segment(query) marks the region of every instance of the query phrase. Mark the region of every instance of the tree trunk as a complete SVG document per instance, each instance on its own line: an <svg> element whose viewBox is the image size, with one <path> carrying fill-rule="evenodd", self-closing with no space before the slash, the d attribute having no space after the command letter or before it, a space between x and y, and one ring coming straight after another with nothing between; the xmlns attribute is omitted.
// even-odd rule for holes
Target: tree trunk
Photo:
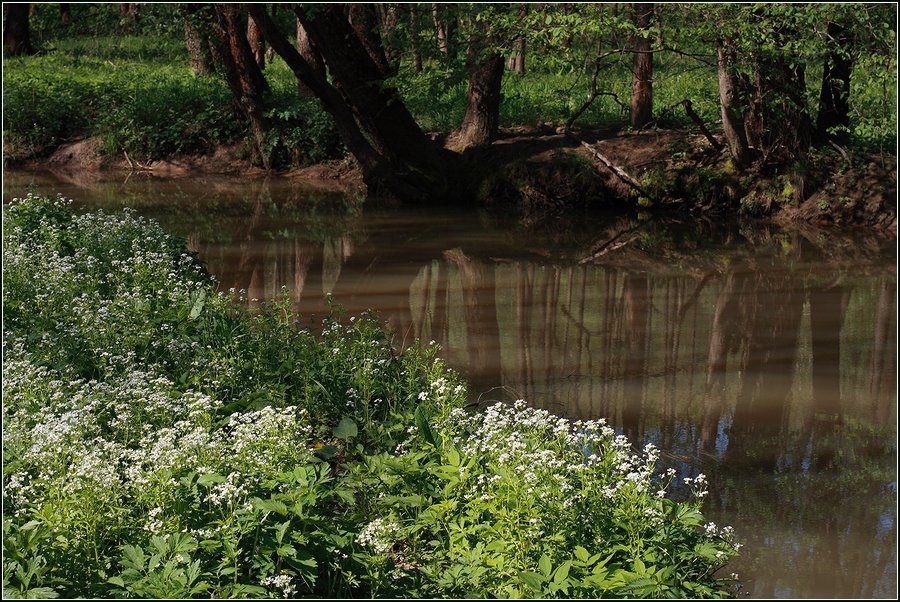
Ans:
<svg viewBox="0 0 900 602"><path fill-rule="evenodd" d="M817 141L820 145L832 139L839 144L846 144L849 140L849 94L853 60L850 50L850 36L845 27L831 21L828 25L828 36L832 39L833 49L829 54L824 65L816 127Z"/></svg>
<svg viewBox="0 0 900 602"><path fill-rule="evenodd" d="M325 67L320 57L313 47L299 19L296 20L296 28L297 50L302 58L313 70L317 74L324 79L326 75ZM298 78L298 92L301 97L310 97L315 95L311 88Z"/></svg>
<svg viewBox="0 0 900 602"><path fill-rule="evenodd" d="M458 184L451 187L449 176L455 165L453 156L445 152L425 136L394 89L384 85L384 75L350 24L340 5L318 5L313 9L296 6L295 11L312 45L329 70L329 80L318 73L284 37L259 4L249 7L267 40L293 71L296 77L313 91L333 118L344 143L360 164L364 179L372 194L387 194L404 200L420 202L455 199L464 194Z"/></svg>
<svg viewBox="0 0 900 602"><path fill-rule="evenodd" d="M379 72L384 78L396 74L387 58L383 42L378 30L378 18L373 5L355 3L349 5L349 21L358 39L362 44L371 59L378 68Z"/></svg>
<svg viewBox="0 0 900 602"><path fill-rule="evenodd" d="M395 31L400 19L400 8L398 4L392 3L381 3L377 5L378 7L378 14L380 19L381 37L384 48L384 53L392 73L396 74L399 70L400 60L400 52L397 50L395 42Z"/></svg>
<svg viewBox="0 0 900 602"><path fill-rule="evenodd" d="M499 126L499 111L501 96L501 87L504 65L502 56L498 54L489 56L475 67L470 77L467 96L467 106L457 138L458 146L463 149L488 144L496 138Z"/></svg>
<svg viewBox="0 0 900 602"><path fill-rule="evenodd" d="M264 69L265 65L265 41L260 31L258 26L255 22L252 17L248 17L247 40L254 58L260 70Z"/></svg>
<svg viewBox="0 0 900 602"><path fill-rule="evenodd" d="M71 8L69 3L60 3L59 7L60 13L60 18L62 25L69 25L71 21Z"/></svg>
<svg viewBox="0 0 900 602"><path fill-rule="evenodd" d="M447 58L449 58L449 38L447 28L440 17L440 6L436 3L432 3L432 13L438 50Z"/></svg>
<svg viewBox="0 0 900 602"><path fill-rule="evenodd" d="M640 129L652 121L653 100L652 87L653 57L651 51L651 38L646 34L635 33L633 37L633 73L631 103L631 128ZM653 3L636 4L632 5L634 26L640 30L645 30L650 27L653 14Z"/></svg>
<svg viewBox="0 0 900 602"><path fill-rule="evenodd" d="M4 34L4 49L7 56L17 56L33 54L34 50L31 45L30 38L29 16L30 4L26 3L4 3L4 20L3 24Z"/></svg>
<svg viewBox="0 0 900 602"><path fill-rule="evenodd" d="M515 42L513 54L510 55L507 65L508 70L521 74L525 74L525 50L526 42L524 36L519 36Z"/></svg>
<svg viewBox="0 0 900 602"><path fill-rule="evenodd" d="M247 28L242 7L234 4L219 4L215 7L218 26L213 37L213 42L218 48L228 84L241 111L248 120L254 144L254 153L258 162L266 169L271 169L271 154L267 148L268 121L265 116L264 96L268 93L269 87L256 61L246 36Z"/></svg>
<svg viewBox="0 0 900 602"><path fill-rule="evenodd" d="M202 20L197 16L197 11L202 9L199 4L187 4L180 7L180 11L183 23L185 42L192 70L197 75L210 75L214 73L215 69L210 47L210 40L203 28Z"/></svg>
<svg viewBox="0 0 900 602"><path fill-rule="evenodd" d="M724 133L734 161L738 168L746 167L751 162L751 156L742 119L735 76L730 71L730 62L727 57L725 45L721 41L717 46L717 64L719 93Z"/></svg>
<svg viewBox="0 0 900 602"><path fill-rule="evenodd" d="M416 5L409 5L408 20L410 44L413 57L413 65L416 73L421 73L423 69L422 57L418 35L418 13Z"/></svg>

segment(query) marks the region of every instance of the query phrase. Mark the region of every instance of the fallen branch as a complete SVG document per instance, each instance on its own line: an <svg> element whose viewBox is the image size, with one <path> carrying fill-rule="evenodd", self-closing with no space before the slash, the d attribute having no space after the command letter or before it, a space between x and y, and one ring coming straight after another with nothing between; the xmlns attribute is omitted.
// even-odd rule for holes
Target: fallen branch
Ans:
<svg viewBox="0 0 900 602"><path fill-rule="evenodd" d="M680 103L684 108L686 113L691 120L698 126L700 130L712 146L714 150L718 153L722 151L724 147L710 132L702 120L693 109L691 101L689 99L685 99Z"/></svg>
<svg viewBox="0 0 900 602"><path fill-rule="evenodd" d="M828 140L830 146L831 146L837 150L843 158L848 164L850 166L852 166L852 161L848 154L842 147L832 140Z"/></svg>
<svg viewBox="0 0 900 602"><path fill-rule="evenodd" d="M570 132L566 132L568 136L589 150L595 158L608 168L623 182L638 192L643 196L648 196L637 180L621 168L614 164L595 147L580 139Z"/></svg>

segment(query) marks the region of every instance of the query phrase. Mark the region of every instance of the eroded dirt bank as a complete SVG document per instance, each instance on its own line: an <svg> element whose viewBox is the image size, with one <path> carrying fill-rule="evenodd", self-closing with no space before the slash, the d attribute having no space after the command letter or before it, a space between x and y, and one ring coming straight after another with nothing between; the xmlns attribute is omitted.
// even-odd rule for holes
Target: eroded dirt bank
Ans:
<svg viewBox="0 0 900 602"><path fill-rule="evenodd" d="M866 227L896 238L897 170L896 155L874 154L843 157L835 153L812 153L807 161L790 169L735 171L726 152L715 153L704 136L683 130L661 130L639 133L618 133L610 131L579 131L569 135L547 127L508 129L489 147L467 151L464 158L473 173L480 202L518 213L526 223L536 223L557 212L585 206L708 215L736 213L775 222L781 225ZM250 164L241 144L217 148L208 155L179 155L143 164L127 156L103 155L98 139L86 139L61 145L49 156L7 165L29 169L42 168L65 172L118 170L168 178L190 177L200 174L226 174L247 177L274 176ZM298 179L311 186L328 190L364 193L361 175L352 159L278 172L275 177Z"/></svg>

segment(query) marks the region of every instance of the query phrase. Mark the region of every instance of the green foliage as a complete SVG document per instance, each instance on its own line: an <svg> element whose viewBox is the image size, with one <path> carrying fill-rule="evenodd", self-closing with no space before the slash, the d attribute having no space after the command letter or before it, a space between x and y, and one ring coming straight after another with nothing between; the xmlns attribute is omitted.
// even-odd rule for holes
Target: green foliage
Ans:
<svg viewBox="0 0 900 602"><path fill-rule="evenodd" d="M300 327L288 296L254 311L221 294L200 264L156 224L134 215L72 214L64 200L30 197L4 207L3 372L4 596L65 597L453 596L466 594L534 596L659 595L709 596L729 593L730 582L712 576L736 551L732 531L701 522L702 478L693 483L694 501L673 503L665 492L674 473L654 476L655 447L632 455L628 442L601 421L575 423L518 405L471 413L463 410L466 385L437 358L438 346L415 346L398 355L382 325L373 315L325 318L319 333Z"/></svg>

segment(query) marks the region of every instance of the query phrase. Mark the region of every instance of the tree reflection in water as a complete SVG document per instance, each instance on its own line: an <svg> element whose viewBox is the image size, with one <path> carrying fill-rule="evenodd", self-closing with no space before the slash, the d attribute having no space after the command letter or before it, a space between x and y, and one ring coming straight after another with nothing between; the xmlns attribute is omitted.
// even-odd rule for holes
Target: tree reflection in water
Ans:
<svg viewBox="0 0 900 602"><path fill-rule="evenodd" d="M270 299L286 285L296 306L311 320L329 312L328 293L351 314L375 308L395 331L398 346L420 339L440 342L447 360L468 376L474 401L523 399L573 418L606 417L640 446L649 440L668 452L663 459L686 477L705 471L712 483L707 512L713 520L733 524L747 545L736 567L754 597L889 597L896 593L896 250L865 239L843 240L831 234L823 246L811 235L734 227L671 230L622 218L580 226L623 243L617 251L580 264L587 242L574 253L556 240L487 225L483 216L422 212L347 214L326 209L335 199L324 193L325 202L292 184L214 182L184 184L133 182L127 187L53 180L48 189L113 209L124 201L184 235L225 289L245 289L248 301Z"/></svg>

